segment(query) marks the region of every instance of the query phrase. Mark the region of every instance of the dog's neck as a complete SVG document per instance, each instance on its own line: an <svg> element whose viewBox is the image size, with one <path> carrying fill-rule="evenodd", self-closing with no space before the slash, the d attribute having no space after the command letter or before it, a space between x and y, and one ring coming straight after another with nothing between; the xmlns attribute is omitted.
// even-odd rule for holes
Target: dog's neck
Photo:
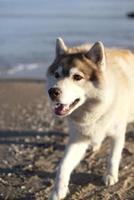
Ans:
<svg viewBox="0 0 134 200"><path fill-rule="evenodd" d="M88 123L90 118L90 123L93 123L99 119L104 113L104 105L101 105L103 104L96 101L96 99L93 103L93 100L88 99L85 103L75 110L75 111L68 117L76 123L82 124L86 124L88 119Z"/></svg>

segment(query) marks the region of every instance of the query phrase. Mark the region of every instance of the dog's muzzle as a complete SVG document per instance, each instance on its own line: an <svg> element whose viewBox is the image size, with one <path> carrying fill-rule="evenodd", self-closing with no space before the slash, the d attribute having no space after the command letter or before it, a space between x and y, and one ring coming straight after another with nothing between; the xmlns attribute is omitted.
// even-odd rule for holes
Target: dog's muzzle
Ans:
<svg viewBox="0 0 134 200"><path fill-rule="evenodd" d="M54 103L54 111L56 115L61 116L65 116L69 114L75 109L77 104L79 103L80 99L81 98L77 98L75 99L70 103L62 103L60 100L60 99L62 95L62 91L59 89L61 88L55 87L51 88L48 91L49 96Z"/></svg>

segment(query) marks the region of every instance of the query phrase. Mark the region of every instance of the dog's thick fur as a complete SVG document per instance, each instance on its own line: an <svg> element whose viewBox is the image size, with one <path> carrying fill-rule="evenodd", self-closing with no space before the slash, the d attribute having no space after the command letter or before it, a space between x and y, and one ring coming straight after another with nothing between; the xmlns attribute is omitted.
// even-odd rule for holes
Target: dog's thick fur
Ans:
<svg viewBox="0 0 134 200"><path fill-rule="evenodd" d="M74 48L68 48L60 37L56 45L56 57L52 65L48 68L47 79L47 85L49 94L52 101L52 105L56 114L62 116L60 117L68 116L69 121L70 133L69 142L66 148L65 155L61 162L57 173L56 182L52 195L50 199L55 200L64 199L68 191L68 186L70 175L73 170L81 160L88 146L92 147L94 151L99 149L103 140L108 136L112 137L110 160L109 158L107 175L103 178L106 185L114 185L118 180L118 171L121 154L124 144L126 127L128 123L134 121L134 108L133 104L134 100L134 56L130 50L104 49L103 43L99 42L92 46L90 45L86 45ZM54 87L56 90L52 91Z"/></svg>

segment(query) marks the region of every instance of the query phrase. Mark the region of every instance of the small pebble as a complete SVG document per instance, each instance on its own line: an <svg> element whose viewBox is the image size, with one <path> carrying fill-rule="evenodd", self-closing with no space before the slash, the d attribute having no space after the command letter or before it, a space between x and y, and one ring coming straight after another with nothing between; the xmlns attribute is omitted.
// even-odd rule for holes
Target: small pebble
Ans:
<svg viewBox="0 0 134 200"><path fill-rule="evenodd" d="M38 139L42 138L38 135L35 137Z"/></svg>
<svg viewBox="0 0 134 200"><path fill-rule="evenodd" d="M27 188L25 186L21 186L21 190L22 188L23 190Z"/></svg>
<svg viewBox="0 0 134 200"><path fill-rule="evenodd" d="M12 173L8 173L8 177L11 177L12 175Z"/></svg>

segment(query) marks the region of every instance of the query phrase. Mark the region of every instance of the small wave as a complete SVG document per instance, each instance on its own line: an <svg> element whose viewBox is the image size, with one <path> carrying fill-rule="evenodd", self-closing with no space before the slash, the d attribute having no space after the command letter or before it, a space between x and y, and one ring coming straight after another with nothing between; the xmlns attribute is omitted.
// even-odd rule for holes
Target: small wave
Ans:
<svg viewBox="0 0 134 200"><path fill-rule="evenodd" d="M11 69L10 68L7 72L8 75L12 75L18 73L22 71L26 71L29 70L27 71L33 70L39 67L39 64L38 63L34 63L32 64L20 64L16 66Z"/></svg>
<svg viewBox="0 0 134 200"><path fill-rule="evenodd" d="M47 68L46 66L49 66L45 64L47 63L28 63L30 64L21 63L7 69L1 71L0 69L0 79L17 79L15 78L20 79L33 79L44 80L46 76L46 72Z"/></svg>

